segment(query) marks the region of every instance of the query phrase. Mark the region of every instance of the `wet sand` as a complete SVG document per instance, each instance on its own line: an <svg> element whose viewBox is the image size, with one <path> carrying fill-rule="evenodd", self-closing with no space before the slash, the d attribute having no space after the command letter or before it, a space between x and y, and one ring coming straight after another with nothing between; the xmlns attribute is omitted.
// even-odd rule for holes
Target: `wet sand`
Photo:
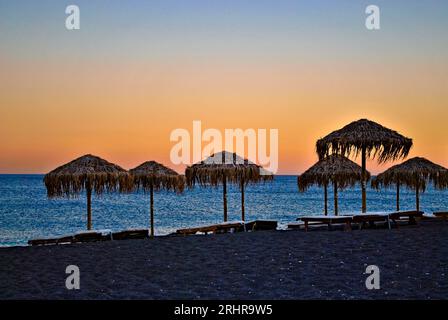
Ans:
<svg viewBox="0 0 448 320"><path fill-rule="evenodd" d="M245 299L448 299L448 222L424 222L417 226L409 226L391 230L384 229L344 231L262 231L250 233L179 237L160 237L150 240L132 240L55 246L0 248L0 299ZM74 264L80 268L80 290L67 290L65 286L65 266ZM367 276L364 272L368 265L377 265L380 269L380 290L367 290L365 284Z"/></svg>

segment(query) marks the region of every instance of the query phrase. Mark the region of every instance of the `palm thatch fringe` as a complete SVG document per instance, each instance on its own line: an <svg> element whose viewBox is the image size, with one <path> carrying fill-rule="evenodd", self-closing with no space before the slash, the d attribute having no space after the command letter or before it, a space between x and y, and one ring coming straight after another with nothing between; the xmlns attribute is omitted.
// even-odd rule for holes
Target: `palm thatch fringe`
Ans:
<svg viewBox="0 0 448 320"><path fill-rule="evenodd" d="M373 158L377 157L379 163L383 163L390 160L396 160L400 158L405 158L408 154L413 144L412 139L403 136L397 132L372 121L365 119L352 122L341 129L335 131L317 141L316 146L316 150L319 157L321 159L330 154L339 154L349 156L353 154L357 157L360 153L365 152L366 157Z"/></svg>
<svg viewBox="0 0 448 320"><path fill-rule="evenodd" d="M246 185L250 183L256 183L264 181L269 181L273 179L273 175L267 172L260 166L240 157L234 153L224 152L215 154L205 160L191 166L186 169L185 173L187 185L191 187L198 183L201 186L205 186L209 185L216 186L223 184L224 180L228 183L239 184L243 183Z"/></svg>
<svg viewBox="0 0 448 320"><path fill-rule="evenodd" d="M415 157L388 169L372 180L371 184L373 188L378 189L382 186L386 187L397 184L404 185L413 190L417 189L422 192L426 191L427 181L433 182L436 189L444 189L448 188L448 169L447 169L424 158L420 157Z"/></svg>
<svg viewBox="0 0 448 320"><path fill-rule="evenodd" d="M154 161L148 161L129 171L132 177L135 189L142 189L147 193L152 187L154 191L165 190L171 190L181 194L184 190L185 184L185 177L179 174L173 170Z"/></svg>
<svg viewBox="0 0 448 320"><path fill-rule="evenodd" d="M49 198L64 197L72 198L77 196L87 188L99 195L105 192L109 192L118 190L121 192L129 192L132 188L132 180L126 170L116 165L98 157L89 154L78 158L68 163L57 168L45 175L44 179L44 183L47 189L47 194Z"/></svg>
<svg viewBox="0 0 448 320"><path fill-rule="evenodd" d="M328 186L328 184L336 182L339 189L343 189L347 187L352 186L361 181L362 173L362 168L358 165L344 156L338 155L331 155L318 162L298 177L298 187L300 192L306 191L310 186L315 185L322 187ZM370 179L370 173L367 171L367 179Z"/></svg>

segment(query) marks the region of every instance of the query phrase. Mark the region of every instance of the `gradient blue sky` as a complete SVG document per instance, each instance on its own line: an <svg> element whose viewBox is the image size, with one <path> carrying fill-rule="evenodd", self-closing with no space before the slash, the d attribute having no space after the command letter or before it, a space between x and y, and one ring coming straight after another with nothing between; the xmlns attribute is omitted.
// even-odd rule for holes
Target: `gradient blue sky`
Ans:
<svg viewBox="0 0 448 320"><path fill-rule="evenodd" d="M411 58L443 58L447 51L448 1L438 1L322 1L265 1L234 0L226 1L201 0L183 1L164 0L160 1L47 1L8 1L0 0L0 22L2 46L7 49L4 54L27 56L41 54L41 58L83 57L105 55L109 58L147 59L149 54L152 59L180 58L220 58L273 59L277 58L296 59L320 58L325 59L353 59L361 56L374 58L383 57L402 59ZM77 4L81 9L82 28L79 32L68 35L64 27L65 7L70 4ZM376 33L368 32L364 27L364 8L371 3L381 7L381 20L383 31Z"/></svg>
<svg viewBox="0 0 448 320"><path fill-rule="evenodd" d="M154 159L169 164L169 132L176 128L191 128L192 120L202 120L208 128L278 128L280 133L280 173L299 173L315 162L314 143L318 138L356 119L368 117L415 139L415 146L410 156L423 155L448 167L448 134L443 130L448 116L448 1L362 1L350 0L285 1L213 0L113 1L27 1L0 0L0 136L0 172L43 172L84 153L94 153L130 168L145 160ZM364 28L365 9L371 3L381 8L381 30L372 32ZM81 9L81 31L65 30L65 7L76 3ZM386 167L370 164L375 173Z"/></svg>

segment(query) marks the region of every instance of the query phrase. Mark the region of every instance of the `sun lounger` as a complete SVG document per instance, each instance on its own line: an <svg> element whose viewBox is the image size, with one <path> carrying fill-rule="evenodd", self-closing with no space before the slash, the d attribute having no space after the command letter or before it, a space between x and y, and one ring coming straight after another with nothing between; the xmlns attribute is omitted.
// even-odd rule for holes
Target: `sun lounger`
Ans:
<svg viewBox="0 0 448 320"><path fill-rule="evenodd" d="M73 242L73 235L67 235L65 236L59 237L57 240L57 244L68 244Z"/></svg>
<svg viewBox="0 0 448 320"><path fill-rule="evenodd" d="M112 233L111 230L105 229L107 230L102 230L82 231L78 232L73 235L68 235L56 238L51 238L33 239L28 241L28 244L33 246L38 245L51 245L73 243L93 242L100 241L116 240L133 239L140 239L149 238L149 231L146 229L134 229L128 230Z"/></svg>
<svg viewBox="0 0 448 320"><path fill-rule="evenodd" d="M255 220L253 221L247 222L245 225L246 231L266 230L276 230L277 228L277 221L273 220Z"/></svg>
<svg viewBox="0 0 448 320"><path fill-rule="evenodd" d="M73 240L73 236L62 236L64 237L53 238L49 238L33 239L28 241L28 244L33 246L42 245L51 245L62 244L71 243Z"/></svg>
<svg viewBox="0 0 448 320"><path fill-rule="evenodd" d="M421 216L421 220L430 221L438 221L442 220L447 221L448 219L448 212L433 212L435 213L430 213L426 214L426 213Z"/></svg>
<svg viewBox="0 0 448 320"><path fill-rule="evenodd" d="M376 222L382 222L387 223L387 225L389 229L391 228L390 221L390 217L389 215L371 214L361 214L359 215L354 215L353 218L353 222L358 224L360 229L368 223L370 226L374 226Z"/></svg>
<svg viewBox="0 0 448 320"><path fill-rule="evenodd" d="M444 212L434 212L433 214L435 217L443 219L445 221L447 221L448 219L448 211Z"/></svg>
<svg viewBox="0 0 448 320"><path fill-rule="evenodd" d="M112 233L112 239L115 240L139 239L144 239L149 238L149 230L147 229L129 229L131 230L126 230Z"/></svg>
<svg viewBox="0 0 448 320"><path fill-rule="evenodd" d="M298 230L304 227L304 223L302 222L292 222L287 225L288 229Z"/></svg>
<svg viewBox="0 0 448 320"><path fill-rule="evenodd" d="M309 223L312 222L317 222L323 224L327 224L327 225L330 230L334 224L344 224L345 226L345 230L351 230L352 216L326 216L322 215L324 216L308 216L300 217L300 220L304 222L304 225L305 231L308 231Z"/></svg>
<svg viewBox="0 0 448 320"><path fill-rule="evenodd" d="M344 216L348 216L353 217L352 222L358 225L360 230L368 224L372 227L374 226L376 222L382 222L386 223L389 229L391 229L391 224L390 213L386 212L374 212L370 213L359 213L347 214Z"/></svg>
<svg viewBox="0 0 448 320"><path fill-rule="evenodd" d="M417 219L419 219L423 216L424 212L420 211L413 210L409 211L402 211L394 212L390 214L390 218L395 222L396 222L403 219L404 217L408 222L408 224L413 225L417 224Z"/></svg>
<svg viewBox="0 0 448 320"><path fill-rule="evenodd" d="M76 233L73 237L73 242L77 243L78 242L83 242L81 243L88 242L103 241L112 240L112 234L111 230L93 230L89 231L83 231Z"/></svg>
<svg viewBox="0 0 448 320"><path fill-rule="evenodd" d="M36 239L28 240L28 244L32 246L43 245L48 245L57 244L57 238L46 238L44 239Z"/></svg>
<svg viewBox="0 0 448 320"><path fill-rule="evenodd" d="M429 221L438 220L440 219L431 213L427 214L429 213L424 213L421 218L421 220Z"/></svg>
<svg viewBox="0 0 448 320"><path fill-rule="evenodd" d="M294 230L298 230L305 229L305 223L302 221L298 221L296 222L292 222L287 225L288 229ZM328 227L328 225L327 223L317 222L308 222L308 228L313 227L318 227L323 226ZM299 217L298 219L300 219Z"/></svg>
<svg viewBox="0 0 448 320"><path fill-rule="evenodd" d="M354 213L347 216L353 216L353 223L357 223L359 225L360 229L368 223L370 226L374 226L376 222L383 222L387 223L388 228L391 229L391 221L398 229L400 221L407 221L409 225L416 224L416 218L421 218L424 212L418 211L400 211L396 212L381 212L359 213Z"/></svg>
<svg viewBox="0 0 448 320"><path fill-rule="evenodd" d="M407 221L409 225L416 224L418 219L420 219L423 215L423 211L400 211L398 212L383 212L361 213L346 214L338 216L331 216L319 215L300 217L296 219L301 221L304 223L292 223L288 224L288 228L293 229L301 229L302 227L307 231L309 226L314 225L312 226L326 225L330 228L335 224L345 224L345 230L351 230L351 224L357 224L361 230L366 224L374 226L376 222L385 222L390 230L391 228L391 221L398 229L400 221ZM448 212L440 214L448 217Z"/></svg>
<svg viewBox="0 0 448 320"><path fill-rule="evenodd" d="M177 234L186 235L193 235L197 233L202 233L206 234L211 233L220 233L240 231L244 229L244 222L242 221L236 221L234 222L227 222L219 224L210 225L191 228L178 229L176 232Z"/></svg>

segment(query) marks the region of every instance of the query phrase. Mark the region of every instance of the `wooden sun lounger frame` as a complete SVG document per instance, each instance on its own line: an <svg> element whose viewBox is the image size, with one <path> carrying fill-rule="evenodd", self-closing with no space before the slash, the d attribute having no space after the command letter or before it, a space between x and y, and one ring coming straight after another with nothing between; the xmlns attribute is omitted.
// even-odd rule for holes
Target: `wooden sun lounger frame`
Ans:
<svg viewBox="0 0 448 320"><path fill-rule="evenodd" d="M243 228L244 228L244 223L240 222L236 222L234 223L217 224L208 226L189 228L179 229L175 232L178 234L185 235L193 235L199 232L200 233L208 234L209 233L222 233L231 231L232 229L237 231Z"/></svg>
<svg viewBox="0 0 448 320"><path fill-rule="evenodd" d="M28 244L32 246L45 245L49 245L64 244L73 243L74 239L73 236L63 236L65 237L55 238L35 239L30 240L29 239Z"/></svg>
<svg viewBox="0 0 448 320"><path fill-rule="evenodd" d="M299 223L291 223L287 225L288 229L295 230L297 230L304 229L305 225L306 224L302 221L297 222ZM314 226L318 227L319 226L328 226L328 224L327 223L317 222L311 222L311 220L308 224L308 227ZM297 218L297 220L300 220L300 218Z"/></svg>
<svg viewBox="0 0 448 320"><path fill-rule="evenodd" d="M383 222L387 224L389 230L390 228L391 230L391 220L393 221L395 226L398 226L395 219L392 219L390 215L380 215L370 214L366 214L354 215L353 218L352 222L357 224L359 225L359 229L362 229L367 223L371 226L374 226L375 222Z"/></svg>
<svg viewBox="0 0 448 320"><path fill-rule="evenodd" d="M55 238L33 239L28 241L28 244L33 246L40 245L56 245L60 244L79 243L91 242L104 241L112 240L112 233L92 232L85 232L87 233L82 233Z"/></svg>
<svg viewBox="0 0 448 320"><path fill-rule="evenodd" d="M271 230L276 230L278 225L278 222L274 220L256 220L245 223L245 229L248 231Z"/></svg>
<svg viewBox="0 0 448 320"><path fill-rule="evenodd" d="M389 229L391 229L391 220L398 229L399 225L398 222L403 218L408 218L408 224L412 225L417 224L417 219L423 216L423 211L404 211L402 212L393 212L389 214L379 215L381 214L362 214L350 216L325 216L327 217L318 216L300 217L296 219L304 222L304 227L305 231L308 231L309 224L313 222L313 225L327 225L330 230L333 224L345 224L345 230L348 231L352 230L351 223L358 223L360 230L367 222L371 225L377 222L383 222L387 223Z"/></svg>
<svg viewBox="0 0 448 320"><path fill-rule="evenodd" d="M314 224L312 225L327 225L330 230L334 224L344 224L345 226L345 230L349 231L351 228L352 216L336 216L318 217L308 216L310 217L305 217L297 218L304 222L304 228L306 232L308 231L310 222Z"/></svg>
<svg viewBox="0 0 448 320"><path fill-rule="evenodd" d="M400 221L402 217L403 218L407 218L408 220L408 224L413 225L417 224L417 220L421 219L424 213L425 212L414 210L410 210L412 211L403 211L391 213L389 216L396 224L396 221Z"/></svg>
<svg viewBox="0 0 448 320"><path fill-rule="evenodd" d="M445 221L448 221L448 211L442 211L438 212L433 212L433 215L438 218L440 218Z"/></svg>
<svg viewBox="0 0 448 320"><path fill-rule="evenodd" d="M107 241L112 240L112 233L103 234L99 232L94 232L90 233L82 233L73 235L73 239L72 243L83 243L90 242Z"/></svg>
<svg viewBox="0 0 448 320"><path fill-rule="evenodd" d="M119 240L138 239L145 239L150 237L149 230L147 229L137 229L135 230L126 230L112 233L112 239L115 240Z"/></svg>
<svg viewBox="0 0 448 320"><path fill-rule="evenodd" d="M28 244L33 246L40 245L52 245L73 243L88 242L114 240L139 239L145 239L150 237L148 229L137 229L133 230L127 230L105 234L98 232L89 232L72 235L56 238L37 239L29 240ZM200 232L205 234L210 233L224 233L232 230L237 231L245 231L247 229L252 231L259 230L275 230L277 227L277 221L271 220L256 220L246 223L240 222L219 224L201 227L180 229L176 231L176 234L187 235L191 235Z"/></svg>
<svg viewBox="0 0 448 320"><path fill-rule="evenodd" d="M223 233L231 231L232 229L236 231L248 231L271 230L277 230L278 222L274 220L255 220L246 223L242 222L228 223L197 227L180 229L176 230L176 234L187 235L193 235L197 233L202 233L206 234L211 233Z"/></svg>

